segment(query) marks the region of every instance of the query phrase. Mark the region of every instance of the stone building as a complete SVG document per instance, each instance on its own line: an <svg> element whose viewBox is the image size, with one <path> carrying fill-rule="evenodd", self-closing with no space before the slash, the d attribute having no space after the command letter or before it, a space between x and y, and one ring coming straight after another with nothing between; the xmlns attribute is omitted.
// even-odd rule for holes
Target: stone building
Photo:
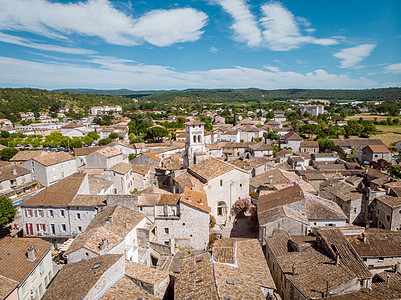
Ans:
<svg viewBox="0 0 401 300"><path fill-rule="evenodd" d="M287 232L293 235L308 235L313 227L318 227L327 226L338 227L346 225L347 218L343 212L337 204L331 201L303 191L299 185L294 185L276 192L264 195L259 197L258 203L259 239L262 244L265 237L271 236L275 233L280 232Z"/></svg>
<svg viewBox="0 0 401 300"><path fill-rule="evenodd" d="M89 183L87 174L74 174L43 190L20 204L25 236L39 236L45 239L50 240L57 244L62 243L69 238L77 235L83 232L101 207L105 206L105 196L95 196L89 195Z"/></svg>
<svg viewBox="0 0 401 300"><path fill-rule="evenodd" d="M1 299L15 300L20 299L40 299L45 292L54 275L52 259L52 244L37 238L13 238L5 237L0 240L0 295Z"/></svg>
<svg viewBox="0 0 401 300"><path fill-rule="evenodd" d="M121 152L116 149L107 146L97 150L86 157L86 164L85 168L92 169L108 169L119 163L124 162L128 162L127 155L125 155Z"/></svg>
<svg viewBox="0 0 401 300"><path fill-rule="evenodd" d="M22 201L20 197L25 196L32 192L37 190L41 185L36 181L32 181L32 175L29 170L28 170L18 165L9 164L11 165L0 166L0 196L4 196L10 198L14 203L14 205L19 204L19 201Z"/></svg>
<svg viewBox="0 0 401 300"><path fill-rule="evenodd" d="M371 287L373 276L356 252L352 248L347 240L339 230L333 229L319 230L316 237L304 236L291 236L286 232L277 233L270 237L265 238L266 243L265 256L280 297L284 300L295 299L308 299L325 298L349 294L358 291L362 288L367 288Z"/></svg>
<svg viewBox="0 0 401 300"><path fill-rule="evenodd" d="M372 273L376 274L389 269L396 270L401 261L401 232L396 232L385 230L372 228L364 230L362 234L348 234L345 236Z"/></svg>
<svg viewBox="0 0 401 300"><path fill-rule="evenodd" d="M310 153L315 153L319 152L319 145L317 141L302 141L300 144L300 148L299 152L303 153L307 153L312 154Z"/></svg>
<svg viewBox="0 0 401 300"><path fill-rule="evenodd" d="M110 283L115 282L123 276L125 271L125 261L123 255L113 254L105 254L107 255L100 256L90 259L67 265L62 268L55 277L41 300L51 300L58 299L62 300L73 299L84 299L89 300L98 299L110 285Z"/></svg>
<svg viewBox="0 0 401 300"><path fill-rule="evenodd" d="M104 171L104 178L112 182L114 186L114 194L121 194L125 195L130 193L134 188L134 178L132 170L134 165L125 162L121 162Z"/></svg>
<svg viewBox="0 0 401 300"><path fill-rule="evenodd" d="M349 223L354 224L363 224L365 217L365 210L362 206L362 199L363 195L353 186L345 182L338 182L333 184L322 187L319 192L319 195L327 199L329 199L337 203L343 211L348 218Z"/></svg>
<svg viewBox="0 0 401 300"><path fill-rule="evenodd" d="M387 147L383 145L368 145L362 149L363 154L362 155L362 161L367 162L369 162L368 163L373 161L377 162L379 160L384 160L388 162L391 162L392 158L392 154L391 153Z"/></svg>
<svg viewBox="0 0 401 300"><path fill-rule="evenodd" d="M148 250L143 248L137 234L139 230L149 230L151 238L149 242L156 242L155 232L151 232L156 228L151 221L142 213L117 205L118 206L109 207L98 213L90 223L85 231L76 237L64 254L67 259L68 263L72 263L106 254L123 254L126 260L139 262Z"/></svg>
<svg viewBox="0 0 401 300"><path fill-rule="evenodd" d="M280 148L284 149L285 148L291 148L293 152L299 153L298 152L300 151L300 147L301 143L303 140L298 134L293 131L291 131L285 135L282 141L281 143L280 141Z"/></svg>
<svg viewBox="0 0 401 300"><path fill-rule="evenodd" d="M77 172L77 162L75 157L68 154L64 152L42 152L39 156L35 156L24 162L20 163L21 166L31 171L32 175L32 180L35 180L45 186L52 184L61 180Z"/></svg>
<svg viewBox="0 0 401 300"><path fill-rule="evenodd" d="M147 215L154 223L157 227L157 242L166 245L170 245L172 239L185 239L189 241L189 245L195 249L202 250L206 249L209 239L209 215L210 209L205 194L200 192L185 188L182 194L160 193L151 193L144 191L138 194L139 206L140 211Z"/></svg>
<svg viewBox="0 0 401 300"><path fill-rule="evenodd" d="M188 173L199 180L204 186L204 191L206 192L208 205L211 207L211 213L215 216L218 223L223 224L232 217L232 208L235 201L241 198L249 198L249 176L248 172L226 162L211 157L206 160L192 166L188 168Z"/></svg>
<svg viewBox="0 0 401 300"><path fill-rule="evenodd" d="M276 287L272 278L260 245L256 239L223 239L215 242L212 251L212 256L209 252L199 253L195 253L184 258L182 262L180 272L177 276L175 284L174 299L188 299L188 295L193 299L276 299Z"/></svg>
<svg viewBox="0 0 401 300"><path fill-rule="evenodd" d="M206 153L204 138L204 125L206 124L200 121L194 120L185 123L186 136L185 151L184 159L183 164L184 162L183 168L187 168L197 163L196 158L196 153Z"/></svg>
<svg viewBox="0 0 401 300"><path fill-rule="evenodd" d="M401 231L401 198L388 195L377 197L370 203L369 208L369 222L371 226L389 230L394 231Z"/></svg>

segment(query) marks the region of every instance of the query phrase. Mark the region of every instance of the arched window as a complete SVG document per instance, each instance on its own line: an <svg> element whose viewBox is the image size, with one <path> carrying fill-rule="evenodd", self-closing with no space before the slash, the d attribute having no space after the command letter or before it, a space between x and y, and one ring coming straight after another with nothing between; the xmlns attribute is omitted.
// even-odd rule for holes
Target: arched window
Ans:
<svg viewBox="0 0 401 300"><path fill-rule="evenodd" d="M194 135L193 138L193 142L196 143L196 135Z"/></svg>
<svg viewBox="0 0 401 300"><path fill-rule="evenodd" d="M201 143L201 135L198 135L198 142Z"/></svg>

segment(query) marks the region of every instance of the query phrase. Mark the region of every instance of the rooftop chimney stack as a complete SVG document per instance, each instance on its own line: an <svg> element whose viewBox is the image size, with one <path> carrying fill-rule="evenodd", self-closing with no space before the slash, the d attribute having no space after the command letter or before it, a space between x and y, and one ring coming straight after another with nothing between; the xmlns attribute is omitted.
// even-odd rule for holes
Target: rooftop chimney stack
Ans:
<svg viewBox="0 0 401 300"><path fill-rule="evenodd" d="M12 170L12 174L14 175L17 175L17 172L15 168Z"/></svg>
<svg viewBox="0 0 401 300"><path fill-rule="evenodd" d="M102 239L101 244L100 242L99 249L101 250L105 250L107 247L108 241L106 239Z"/></svg>
<svg viewBox="0 0 401 300"><path fill-rule="evenodd" d="M399 261L395 266L395 272L399 274L401 274L401 264Z"/></svg>
<svg viewBox="0 0 401 300"><path fill-rule="evenodd" d="M297 272L296 267L294 263L292 266L292 274L295 275L296 275L296 270Z"/></svg>
<svg viewBox="0 0 401 300"><path fill-rule="evenodd" d="M340 256L338 252L336 254L336 260L335 265L338 266L340 262Z"/></svg>
<svg viewBox="0 0 401 300"><path fill-rule="evenodd" d="M367 242L367 238L365 233L362 233L362 239L363 243L366 243Z"/></svg>
<svg viewBox="0 0 401 300"><path fill-rule="evenodd" d="M28 260L33 261L36 259L35 251L36 253L36 251L33 245L29 245L27 251L27 256Z"/></svg>

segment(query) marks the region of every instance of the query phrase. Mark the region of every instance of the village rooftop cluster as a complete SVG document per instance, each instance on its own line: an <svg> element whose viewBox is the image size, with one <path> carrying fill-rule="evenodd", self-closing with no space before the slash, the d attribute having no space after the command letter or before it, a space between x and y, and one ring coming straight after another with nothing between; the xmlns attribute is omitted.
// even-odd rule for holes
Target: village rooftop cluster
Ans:
<svg viewBox="0 0 401 300"><path fill-rule="evenodd" d="M12 124L8 119L0 120L2 132L46 137L57 133L63 137L82 138L94 133L85 147L45 147L19 146L20 151L6 161L0 161L0 195L8 197L18 209L17 219L11 225L11 237L0 238L0 299L86 299L233 299L397 299L401 298L401 181L388 172L372 167L376 163L397 165L397 158L380 139L370 138L327 139L335 146L326 150L318 141L301 137L287 119L289 113L307 115L303 124L318 124L311 118L325 113L327 101L295 101L289 110L249 111L246 117L230 114L234 124L228 124L218 111L193 111L182 116L170 115L164 121L172 123L185 118L184 129L175 130L166 136L154 136L157 142L133 142L129 126L131 119L123 116L123 109L118 105L92 107L90 115L77 121L66 118L66 107L59 110L55 119L44 111L36 118L39 123ZM112 115L113 123L107 126L95 124L94 119ZM19 117L25 121L36 120L32 112L23 112ZM335 127L347 126L347 121L337 121ZM151 127L166 130L161 124L152 123ZM211 118L211 123L202 122L202 117ZM109 138L109 144L98 143Z"/></svg>

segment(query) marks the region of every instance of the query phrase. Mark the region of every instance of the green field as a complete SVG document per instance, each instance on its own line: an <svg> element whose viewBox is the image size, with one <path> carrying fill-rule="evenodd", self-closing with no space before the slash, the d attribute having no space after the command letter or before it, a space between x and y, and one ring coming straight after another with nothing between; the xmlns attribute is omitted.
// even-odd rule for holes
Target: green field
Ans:
<svg viewBox="0 0 401 300"><path fill-rule="evenodd" d="M401 134L401 125L395 125L391 126L387 125L376 125L376 130L384 133L388 132L399 133Z"/></svg>

